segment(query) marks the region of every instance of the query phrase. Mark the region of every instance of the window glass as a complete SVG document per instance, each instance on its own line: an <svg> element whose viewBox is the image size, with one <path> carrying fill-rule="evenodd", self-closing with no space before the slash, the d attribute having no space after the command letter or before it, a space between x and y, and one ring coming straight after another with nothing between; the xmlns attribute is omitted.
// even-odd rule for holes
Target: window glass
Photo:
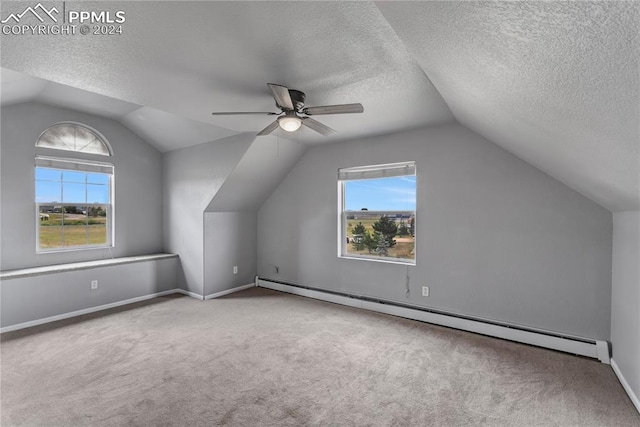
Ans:
<svg viewBox="0 0 640 427"><path fill-rule="evenodd" d="M104 174L88 173L86 174L87 178L87 183L92 184L98 184L107 185L109 179L108 175Z"/></svg>
<svg viewBox="0 0 640 427"><path fill-rule="evenodd" d="M71 171L67 171L63 170L62 173L62 179L64 182L71 183L80 183L84 184L86 182L87 174L88 173L83 172Z"/></svg>
<svg viewBox="0 0 640 427"><path fill-rule="evenodd" d="M111 245L111 214L112 210L111 195L112 166L107 164L76 162L66 159L57 159L40 157L36 159L36 164L57 164L72 167L74 170L35 166L35 182L38 229L38 239L37 250L42 251L73 249L85 247L103 247ZM95 170L111 171L111 173L103 172L95 172ZM83 167L92 171L82 171Z"/></svg>
<svg viewBox="0 0 640 427"><path fill-rule="evenodd" d="M36 143L36 147L50 148L60 150L71 151L95 154L107 156L111 156L111 149L108 143L95 131L85 126L75 123L59 123L50 127L41 134Z"/></svg>
<svg viewBox="0 0 640 427"><path fill-rule="evenodd" d="M103 185L87 184L87 196L86 198L88 203L95 203L104 204L108 203L109 195L109 190L108 185Z"/></svg>
<svg viewBox="0 0 640 427"><path fill-rule="evenodd" d="M61 192L61 187L59 182L41 181L36 180L36 203L58 203L62 201Z"/></svg>
<svg viewBox="0 0 640 427"><path fill-rule="evenodd" d="M62 202L68 202L81 203L86 202L86 184L82 183L70 182L62 181Z"/></svg>

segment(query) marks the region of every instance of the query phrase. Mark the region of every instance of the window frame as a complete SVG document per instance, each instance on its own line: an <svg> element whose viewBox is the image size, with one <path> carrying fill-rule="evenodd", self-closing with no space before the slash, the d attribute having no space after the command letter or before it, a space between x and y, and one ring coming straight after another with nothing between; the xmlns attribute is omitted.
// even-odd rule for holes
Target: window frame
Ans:
<svg viewBox="0 0 640 427"><path fill-rule="evenodd" d="M115 167L111 163L88 160L37 155L35 159L33 188L34 192L36 238L35 243L36 254L56 253L97 249L109 249L115 246L115 178ZM41 225L40 206L49 206L53 202L37 202L37 186L36 172L38 168L65 171L91 173L102 173L108 175L108 203L68 202L62 201L55 204L62 207L69 206L104 207L106 212L106 243L97 245L86 244L86 245L62 246L51 248L42 248L40 244L40 229ZM61 235L64 244L64 224ZM70 167L62 167L66 164ZM109 172L99 170L109 170ZM51 164L46 165L47 161Z"/></svg>
<svg viewBox="0 0 640 427"><path fill-rule="evenodd" d="M416 208L412 211L414 232L414 259L405 258L387 257L376 255L367 255L349 254L347 251L347 245L352 244L346 242L347 232L346 228L348 223L347 215L357 211L346 211L346 182L353 180L360 180L386 178L390 178L402 176L413 176L417 177L416 161L403 162L343 168L338 169L338 180L337 184L338 200L337 206L338 220L338 229L337 254L338 258L344 259L379 262L409 266L413 266L417 265L417 223L417 178L416 181ZM398 173L398 170L405 167L413 173ZM375 211L369 211L383 214L383 212L397 212L395 211ZM361 175L362 178L348 177Z"/></svg>

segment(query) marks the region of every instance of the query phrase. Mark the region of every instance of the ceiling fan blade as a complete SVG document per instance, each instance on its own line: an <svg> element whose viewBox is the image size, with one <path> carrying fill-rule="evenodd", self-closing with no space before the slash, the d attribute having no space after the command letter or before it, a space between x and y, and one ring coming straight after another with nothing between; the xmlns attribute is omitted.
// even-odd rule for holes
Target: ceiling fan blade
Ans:
<svg viewBox="0 0 640 427"><path fill-rule="evenodd" d="M303 113L309 115L343 114L354 113L363 113L364 111L362 104L358 103L354 103L350 104L346 104L334 105L311 107L307 107L302 110Z"/></svg>
<svg viewBox="0 0 640 427"><path fill-rule="evenodd" d="M267 135L271 133L276 129L277 129L279 125L277 120L270 124L256 135L261 136Z"/></svg>
<svg viewBox="0 0 640 427"><path fill-rule="evenodd" d="M302 117L302 124L319 133L325 136L328 136L336 132L335 130L309 117Z"/></svg>
<svg viewBox="0 0 640 427"><path fill-rule="evenodd" d="M289 93L289 89L284 86L275 84L267 83L267 84L272 92L273 96L276 101L277 105L285 109L290 110L294 110L294 106Z"/></svg>
<svg viewBox="0 0 640 427"><path fill-rule="evenodd" d="M282 113L266 112L213 112L210 114L215 115L277 115Z"/></svg>

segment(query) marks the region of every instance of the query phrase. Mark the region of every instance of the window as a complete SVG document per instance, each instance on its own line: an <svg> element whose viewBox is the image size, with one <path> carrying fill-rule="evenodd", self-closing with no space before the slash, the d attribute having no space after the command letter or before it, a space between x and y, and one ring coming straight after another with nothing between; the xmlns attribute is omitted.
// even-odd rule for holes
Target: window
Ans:
<svg viewBox="0 0 640 427"><path fill-rule="evenodd" d="M95 154L106 156L111 156L112 152L111 148L104 137L103 137L96 131L80 124L68 122L56 124L50 127L41 134L36 143L36 147L52 148L53 149L77 152Z"/></svg>
<svg viewBox="0 0 640 427"><path fill-rule="evenodd" d="M410 264L415 264L415 250L416 232L415 228L416 210L416 170L414 162L399 163L338 169L339 205L339 257L354 258Z"/></svg>
<svg viewBox="0 0 640 427"><path fill-rule="evenodd" d="M112 216L111 197L113 165L57 158L37 157L35 172L38 247L39 251L111 246L111 220Z"/></svg>
<svg viewBox="0 0 640 427"><path fill-rule="evenodd" d="M112 164L88 160L52 157L38 155L35 160L35 189L37 252L108 247L113 246L113 180L114 168ZM36 147L78 152L93 155L112 156L111 146L97 132L82 125L74 123L60 123L50 127L42 133L36 143Z"/></svg>

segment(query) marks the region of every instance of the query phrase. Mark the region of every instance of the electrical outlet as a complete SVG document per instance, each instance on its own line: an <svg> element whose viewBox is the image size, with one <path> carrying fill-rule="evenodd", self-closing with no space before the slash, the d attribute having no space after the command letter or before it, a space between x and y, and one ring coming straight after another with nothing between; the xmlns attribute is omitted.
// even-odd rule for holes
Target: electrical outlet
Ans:
<svg viewBox="0 0 640 427"><path fill-rule="evenodd" d="M94 290L98 288L98 280L92 280L91 283L91 289Z"/></svg>
<svg viewBox="0 0 640 427"><path fill-rule="evenodd" d="M234 266L233 269L233 274L238 274L238 266Z"/></svg>
<svg viewBox="0 0 640 427"><path fill-rule="evenodd" d="M429 287L427 286L423 286L422 289L422 296L427 297L429 296Z"/></svg>

